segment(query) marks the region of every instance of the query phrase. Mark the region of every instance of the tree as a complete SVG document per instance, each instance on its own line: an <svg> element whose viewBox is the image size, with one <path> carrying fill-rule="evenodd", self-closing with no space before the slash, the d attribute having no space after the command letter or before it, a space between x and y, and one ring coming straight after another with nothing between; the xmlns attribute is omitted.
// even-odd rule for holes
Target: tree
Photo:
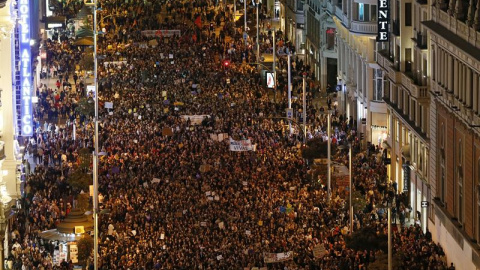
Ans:
<svg viewBox="0 0 480 270"><path fill-rule="evenodd" d="M89 173L90 169L90 166L92 158L92 154L88 148L83 148L78 150L78 158L79 164L77 168L68 176L67 181L70 186L77 191L81 190L88 191L89 187L93 180L93 176Z"/></svg>
<svg viewBox="0 0 480 270"><path fill-rule="evenodd" d="M77 203L76 207L82 211L85 211L90 208L89 205L89 193L82 193L77 195Z"/></svg>
<svg viewBox="0 0 480 270"><path fill-rule="evenodd" d="M78 252L78 259L83 265L90 256L92 252L94 244L94 241L90 235L86 234L77 242Z"/></svg>
<svg viewBox="0 0 480 270"><path fill-rule="evenodd" d="M382 233L378 233L373 227L367 226L355 232L346 238L346 243L347 247L356 250L375 250L373 251L381 250L386 253L388 250L388 239L387 235Z"/></svg>
<svg viewBox="0 0 480 270"><path fill-rule="evenodd" d="M320 136L311 140L307 141L306 145L302 150L302 157L306 159L311 160L321 158L327 158L328 156L328 142L323 140ZM332 154L336 152L336 145L332 144L331 147L331 152Z"/></svg>
<svg viewBox="0 0 480 270"><path fill-rule="evenodd" d="M353 194L352 192L352 205L354 209L355 213L356 212L359 210L364 210L367 204L367 202L364 195L362 195L360 191L357 190L354 190Z"/></svg>
<svg viewBox="0 0 480 270"><path fill-rule="evenodd" d="M373 263L369 264L368 269L371 270L381 270L388 269L388 254L382 253L377 256L375 261ZM400 269L401 261L399 254L400 253L394 253L392 257L392 269Z"/></svg>
<svg viewBox="0 0 480 270"><path fill-rule="evenodd" d="M90 49L86 49L81 58L79 62L79 67L80 65L81 70L90 71L94 69L94 62L93 51Z"/></svg>
<svg viewBox="0 0 480 270"><path fill-rule="evenodd" d="M77 103L77 105L75 109L76 112L87 117L92 116L93 118L95 111L95 106L93 98L89 97L82 97Z"/></svg>

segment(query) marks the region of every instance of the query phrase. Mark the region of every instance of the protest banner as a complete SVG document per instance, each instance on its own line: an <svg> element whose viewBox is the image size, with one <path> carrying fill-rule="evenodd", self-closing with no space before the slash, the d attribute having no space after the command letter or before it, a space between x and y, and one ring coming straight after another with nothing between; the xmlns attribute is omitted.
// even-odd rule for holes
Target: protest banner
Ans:
<svg viewBox="0 0 480 270"><path fill-rule="evenodd" d="M275 263L282 262L290 260L293 260L293 252L291 251L287 251L289 252L277 253L264 253L264 262L267 263Z"/></svg>
<svg viewBox="0 0 480 270"><path fill-rule="evenodd" d="M230 138L230 145L229 147L230 151L252 151L253 149L252 144L250 140L241 140L237 141Z"/></svg>
<svg viewBox="0 0 480 270"><path fill-rule="evenodd" d="M145 31L141 31L142 35L148 37L171 37L175 35L178 36L180 36L181 32L180 30L143 30Z"/></svg>
<svg viewBox="0 0 480 270"><path fill-rule="evenodd" d="M321 258L325 256L328 253L326 249L324 244L319 244L315 246L313 250L313 254L315 258Z"/></svg>

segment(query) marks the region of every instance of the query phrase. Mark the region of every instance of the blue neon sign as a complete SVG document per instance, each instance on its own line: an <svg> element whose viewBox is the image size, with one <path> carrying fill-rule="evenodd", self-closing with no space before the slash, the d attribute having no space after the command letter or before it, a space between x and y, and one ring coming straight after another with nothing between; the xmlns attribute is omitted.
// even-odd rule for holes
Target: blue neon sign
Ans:
<svg viewBox="0 0 480 270"><path fill-rule="evenodd" d="M32 136L33 134L32 100L31 102L32 94L31 56L30 37L30 11L29 0L19 0L18 5L18 9L20 21L20 41L19 45L20 51L20 75L21 97L21 136Z"/></svg>

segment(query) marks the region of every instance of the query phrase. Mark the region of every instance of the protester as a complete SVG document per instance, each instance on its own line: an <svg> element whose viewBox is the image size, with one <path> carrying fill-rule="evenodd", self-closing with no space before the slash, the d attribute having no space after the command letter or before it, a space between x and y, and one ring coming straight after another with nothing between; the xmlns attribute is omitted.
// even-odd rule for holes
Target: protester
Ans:
<svg viewBox="0 0 480 270"><path fill-rule="evenodd" d="M237 34L228 42L193 22L199 18L201 22L215 21L217 28L231 24L228 9L209 1L110 1L100 1L104 18L111 16L100 23L107 33L99 40L98 93L101 104L113 103L113 108L100 107L99 147L106 155L99 161L99 190L102 195L101 207L107 214L100 215L100 234L99 269L238 269L244 267L266 267L265 253L292 252L292 259L269 264L269 269L365 269L379 254L362 250L353 250L346 247L345 237L348 232L348 208L345 201L346 190L334 190L334 200L327 202L327 190L313 181L309 174L310 167L300 154L296 144L303 134L291 135L278 118L285 113L285 91L280 91L279 100L275 102L272 93L264 87L256 69L247 64L254 53ZM80 56L69 41L48 41L49 55L46 66L73 75L45 74L59 80L63 88L49 89L45 86L39 87L40 101L35 114L39 126L32 140L26 144L27 153L34 156L35 170L28 176L24 202L27 211L18 214L14 227L19 233L11 250L13 264L46 269L69 269L66 261L53 266L53 245L39 238L37 233L53 228L67 216L80 190L69 185L67 180L80 166L82 149L93 150L93 117L75 109L86 95L84 85L74 69ZM335 112L333 119L337 128L332 138L335 144L352 143L356 154L353 167L354 185L367 202L366 209L355 212L355 229L369 226L380 232L386 233L386 215L376 207L388 200L402 208L402 203L387 180L386 168L376 160L377 150L360 154L360 144L356 142L353 122ZM402 251L403 265L408 269L439 269L444 266L441 247L426 239L418 226L405 227L393 234L395 250ZM322 137L326 139L326 117L318 115L313 95L309 95L307 112L309 124L308 138ZM251 141L256 151L235 152L229 150L229 137L235 140ZM313 249L320 243L326 244L327 254L322 258L313 257ZM294 71L296 75L306 72L311 76L309 68L299 60ZM348 154L340 151L334 158L347 165ZM180 34L168 34L157 29L180 30ZM67 120L65 126L58 127L57 117ZM155 30L152 36L140 30ZM44 111L51 112L51 117L43 117ZM227 66L223 65L225 58L232 63ZM297 81L293 89L300 89Z"/></svg>

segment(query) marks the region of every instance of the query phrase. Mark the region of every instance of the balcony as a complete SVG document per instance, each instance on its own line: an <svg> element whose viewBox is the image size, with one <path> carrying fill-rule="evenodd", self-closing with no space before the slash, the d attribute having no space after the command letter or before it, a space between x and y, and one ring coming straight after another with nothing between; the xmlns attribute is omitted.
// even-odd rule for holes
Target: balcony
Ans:
<svg viewBox="0 0 480 270"><path fill-rule="evenodd" d="M417 31L415 37L411 39L416 43L416 44L419 49L426 50L427 48L427 37L426 33L423 33L419 31Z"/></svg>
<svg viewBox="0 0 480 270"><path fill-rule="evenodd" d="M411 96L418 100L420 102L429 100L428 90L428 86L424 85L423 84L418 78L411 73L401 73L401 82L404 87L410 91Z"/></svg>
<svg viewBox="0 0 480 270"><path fill-rule="evenodd" d="M378 65L385 69L387 67L385 66L389 66L393 65L393 57L391 57L390 58L389 53L387 50L377 51L377 61Z"/></svg>
<svg viewBox="0 0 480 270"><path fill-rule="evenodd" d="M392 34L396 36L400 36L400 24L399 20L393 20L392 27Z"/></svg>
<svg viewBox="0 0 480 270"><path fill-rule="evenodd" d="M335 9L335 15L342 23L344 25L347 27L349 27L349 21L347 17L343 12L341 8L337 6Z"/></svg>
<svg viewBox="0 0 480 270"><path fill-rule="evenodd" d="M350 31L352 32L361 34L376 35L377 33L377 29L378 25L376 21L365 22L363 21L353 21L351 22Z"/></svg>
<svg viewBox="0 0 480 270"><path fill-rule="evenodd" d="M425 141L428 141L427 135L421 128L417 126L415 122L409 119L409 115L405 114L402 109L401 109L397 107L398 105L394 103L388 98L384 97L383 99L387 106L387 107L391 108L394 113L400 118L401 118L403 123L409 127L407 128L414 132Z"/></svg>

